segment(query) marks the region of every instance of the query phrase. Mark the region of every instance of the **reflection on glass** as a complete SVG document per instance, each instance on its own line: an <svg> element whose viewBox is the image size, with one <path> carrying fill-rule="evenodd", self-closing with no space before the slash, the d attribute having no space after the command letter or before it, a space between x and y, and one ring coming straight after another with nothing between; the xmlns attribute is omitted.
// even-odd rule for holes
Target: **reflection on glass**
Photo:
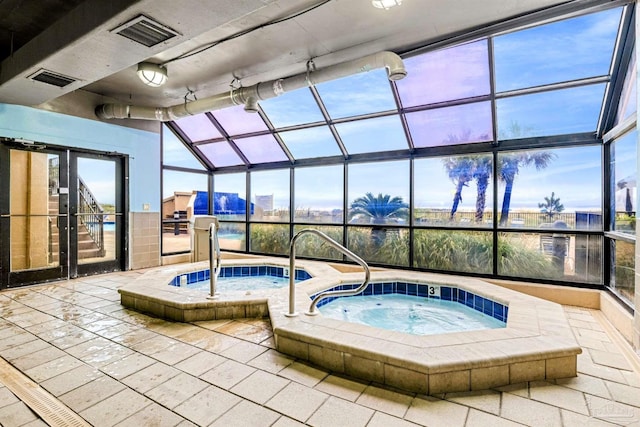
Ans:
<svg viewBox="0 0 640 427"><path fill-rule="evenodd" d="M288 158L275 139L272 134L264 135L239 139L235 139L234 142L247 159L252 163L265 163L281 161L287 161Z"/></svg>
<svg viewBox="0 0 640 427"><path fill-rule="evenodd" d="M251 221L264 221L285 222L289 221L289 169L283 169L281 170L274 170L254 172L250 173L251 181L251 189L252 193L251 197L254 207L251 216Z"/></svg>
<svg viewBox="0 0 640 427"><path fill-rule="evenodd" d="M316 86L323 102L331 118L335 119L397 109L385 69L378 69L367 72L363 72L344 78L323 83Z"/></svg>
<svg viewBox="0 0 640 427"><path fill-rule="evenodd" d="M244 251L246 246L246 224L240 223L220 222L220 225L218 235L220 246L222 250Z"/></svg>
<svg viewBox="0 0 640 427"><path fill-rule="evenodd" d="M232 136L269 130L259 114L246 112L243 105L240 105L220 110L214 111L213 114L217 121L222 126L229 136Z"/></svg>
<svg viewBox="0 0 640 427"><path fill-rule="evenodd" d="M220 167L240 165L244 164L243 160L240 157L233 149L227 141L222 141L214 143L202 145L198 145L197 148L212 162L215 167Z"/></svg>
<svg viewBox="0 0 640 427"><path fill-rule="evenodd" d="M409 75L396 83L403 107L409 107L485 95L490 94L489 65L486 39L475 42L435 51L405 59L403 59Z"/></svg>
<svg viewBox="0 0 640 427"><path fill-rule="evenodd" d="M493 234L489 232L438 230L415 230L413 239L414 251L414 267L435 270L484 274L491 274L493 266Z"/></svg>
<svg viewBox="0 0 640 427"><path fill-rule="evenodd" d="M619 240L611 240L611 264L612 268L611 277L611 286L615 293L621 297L627 302L633 306L635 295L635 243L627 242Z"/></svg>
<svg viewBox="0 0 640 427"><path fill-rule="evenodd" d="M547 233L500 233L498 237L498 275L539 279L545 279L598 284L602 284L602 257L603 243L602 236L592 235L578 235L566 233L551 232Z"/></svg>
<svg viewBox="0 0 640 427"><path fill-rule="evenodd" d="M337 124L335 126L349 154L367 153L371 152L397 150L408 149L408 143L399 117L398 115L388 116Z"/></svg>
<svg viewBox="0 0 640 427"><path fill-rule="evenodd" d="M494 47L496 86L498 92L608 74L620 20L621 7L593 14L586 15L507 34L494 38Z"/></svg>
<svg viewBox="0 0 640 427"><path fill-rule="evenodd" d="M203 170L204 168L200 161L186 148L184 144L167 126L163 124L162 129L163 164L167 165L184 167L194 169Z"/></svg>
<svg viewBox="0 0 640 427"><path fill-rule="evenodd" d="M337 156L342 154L333 135L327 126L316 127L293 131L281 132L279 134L281 138L295 159L322 157L333 156Z"/></svg>
<svg viewBox="0 0 640 427"><path fill-rule="evenodd" d="M296 240L296 256L314 258L338 260L342 260L342 253L328 245L325 240L311 233L307 233ZM341 245L343 244L343 231L342 227L335 226L297 225L294 228L294 235L304 229L314 229L322 232Z"/></svg>
<svg viewBox="0 0 640 427"><path fill-rule="evenodd" d="M233 220L246 221L246 216L247 203L246 196L246 173L235 173L229 174L216 175L214 178L214 215L223 220ZM253 213L254 207L252 202L250 208Z"/></svg>
<svg viewBox="0 0 640 427"><path fill-rule="evenodd" d="M290 238L288 225L270 224L251 224L250 229L250 251L258 253L283 255L288 254Z"/></svg>
<svg viewBox="0 0 640 427"><path fill-rule="evenodd" d="M500 208L499 227L513 227L565 229L602 230L601 183L601 146L589 146L543 150L528 150L498 153L499 192L498 199Z"/></svg>
<svg viewBox="0 0 640 427"><path fill-rule="evenodd" d="M285 93L277 97L260 101L260 105L274 128L279 128L302 124L324 121L324 118L316 102L308 88L304 88Z"/></svg>
<svg viewBox="0 0 640 427"><path fill-rule="evenodd" d="M341 223L343 219L343 181L344 169L342 165L298 168L294 169L295 177L294 181L295 185L294 194L295 205L294 222L329 223Z"/></svg>
<svg viewBox="0 0 640 427"><path fill-rule="evenodd" d="M611 145L610 155L611 163L611 184L612 198L611 203L613 212L611 216L613 224L613 230L634 235L635 237L636 231L637 183L637 142L638 134L635 130L610 143Z"/></svg>
<svg viewBox="0 0 640 427"><path fill-rule="evenodd" d="M422 226L483 227L493 227L493 211L492 207L493 193L493 162L491 154L477 154L475 155L453 156L437 158L420 159L414 160L414 224Z"/></svg>
<svg viewBox="0 0 640 427"><path fill-rule="evenodd" d="M602 103L605 85L601 84L591 85L519 96L510 97L497 100L497 113L498 135L499 139L514 139L519 138L556 135L595 131Z"/></svg>
<svg viewBox="0 0 640 427"><path fill-rule="evenodd" d="M192 173L164 170L163 175L162 226L162 245L163 254L190 251L189 221L193 215L208 215L208 178L207 174Z"/></svg>
<svg viewBox="0 0 640 427"><path fill-rule="evenodd" d="M427 147L493 141L493 137L491 103L483 102L408 113L406 116L409 129L416 147Z"/></svg>
<svg viewBox="0 0 640 427"><path fill-rule="evenodd" d="M408 204L409 196L409 160L356 164L349 165L349 181L348 196L349 203L348 220L349 224L394 224L407 225L409 218ZM384 180L379 179L384 176Z"/></svg>
<svg viewBox="0 0 640 427"><path fill-rule="evenodd" d="M409 229L393 228L383 226L363 227L354 227L352 226L347 228L347 248L357 254L367 262L378 263L387 265L408 266L409 260Z"/></svg>
<svg viewBox="0 0 640 427"><path fill-rule="evenodd" d="M618 103L614 125L614 126L621 122L628 117L637 111L637 81L636 58L635 49L633 50L629 65L626 71L623 87Z"/></svg>
<svg viewBox="0 0 640 427"><path fill-rule="evenodd" d="M81 264L111 260L115 260L116 254L115 230L116 222L120 221L115 205L116 191L115 183L116 170L114 161L89 158L78 158L78 220L77 225L78 263Z"/></svg>
<svg viewBox="0 0 640 427"><path fill-rule="evenodd" d="M187 116L180 119L175 122L192 142L196 142L201 141L223 137L211 121L205 114L197 114L199 115Z"/></svg>

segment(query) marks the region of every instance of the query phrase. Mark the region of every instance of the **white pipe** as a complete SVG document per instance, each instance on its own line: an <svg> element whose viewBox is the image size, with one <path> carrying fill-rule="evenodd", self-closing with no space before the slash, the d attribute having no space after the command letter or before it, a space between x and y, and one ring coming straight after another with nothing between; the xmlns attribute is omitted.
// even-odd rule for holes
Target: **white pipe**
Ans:
<svg viewBox="0 0 640 427"><path fill-rule="evenodd" d="M401 58L393 52L384 51L366 57L334 65L318 71L310 71L282 79L261 82L249 87L243 87L224 93L186 103L182 103L171 107L147 107L123 104L103 104L96 107L95 112L100 119L140 119L164 121L176 120L188 116L221 109L245 103L245 110L249 112L257 112L257 101L272 98L290 91L363 72L381 68L386 68L389 80L399 80L405 77L407 73Z"/></svg>

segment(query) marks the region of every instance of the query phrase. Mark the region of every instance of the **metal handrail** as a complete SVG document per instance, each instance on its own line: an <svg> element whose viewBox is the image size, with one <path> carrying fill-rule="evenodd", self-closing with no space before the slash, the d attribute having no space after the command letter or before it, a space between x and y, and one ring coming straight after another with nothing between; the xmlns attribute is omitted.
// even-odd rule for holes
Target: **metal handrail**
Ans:
<svg viewBox="0 0 640 427"><path fill-rule="evenodd" d="M219 223L216 217L209 225L209 256L210 278L210 295L206 298L211 299L215 299L219 298L219 294L216 290L217 281L221 268L221 252L218 237Z"/></svg>
<svg viewBox="0 0 640 427"><path fill-rule="evenodd" d="M295 310L295 244L302 235L307 233L314 234L322 238L332 247L353 260L363 267L365 274L365 280L358 288L349 290L329 291L325 291L318 294L312 301L307 315L314 315L318 314L316 307L319 301L325 298L333 296L352 296L361 293L366 287L370 280L370 271L367 263L360 257L337 242L321 231L313 229L303 229L294 236L291 241L289 251L290 262L289 273L289 312L284 315L290 317L298 316Z"/></svg>

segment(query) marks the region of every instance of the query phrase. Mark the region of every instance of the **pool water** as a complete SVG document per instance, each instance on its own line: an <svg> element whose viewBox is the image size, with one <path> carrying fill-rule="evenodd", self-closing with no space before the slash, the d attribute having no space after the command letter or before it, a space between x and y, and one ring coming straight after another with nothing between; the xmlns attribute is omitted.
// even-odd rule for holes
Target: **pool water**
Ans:
<svg viewBox="0 0 640 427"><path fill-rule="evenodd" d="M216 292L241 291L276 289L288 286L289 282L289 278L278 277L269 275L260 275L256 276L223 277L219 277L216 283ZM182 287L206 291L210 291L210 282L209 279L190 283Z"/></svg>
<svg viewBox="0 0 640 427"><path fill-rule="evenodd" d="M457 302L438 299L396 294L386 294L337 298L321 306L319 310L324 316L339 320L358 323L389 330L419 335L425 335L506 327L506 323Z"/></svg>

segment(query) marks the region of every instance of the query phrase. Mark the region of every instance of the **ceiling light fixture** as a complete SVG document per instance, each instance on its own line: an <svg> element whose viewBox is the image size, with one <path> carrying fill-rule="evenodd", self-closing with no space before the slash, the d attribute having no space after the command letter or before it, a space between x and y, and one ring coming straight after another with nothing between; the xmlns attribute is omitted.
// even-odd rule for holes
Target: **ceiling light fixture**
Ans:
<svg viewBox="0 0 640 427"><path fill-rule="evenodd" d="M403 0L372 0L372 5L377 8L382 9L388 10L392 7L401 5L402 1Z"/></svg>
<svg viewBox="0 0 640 427"><path fill-rule="evenodd" d="M138 64L137 74L141 81L147 85L153 87L158 87L162 85L167 81L168 77L166 68L161 65L147 62L142 62Z"/></svg>

